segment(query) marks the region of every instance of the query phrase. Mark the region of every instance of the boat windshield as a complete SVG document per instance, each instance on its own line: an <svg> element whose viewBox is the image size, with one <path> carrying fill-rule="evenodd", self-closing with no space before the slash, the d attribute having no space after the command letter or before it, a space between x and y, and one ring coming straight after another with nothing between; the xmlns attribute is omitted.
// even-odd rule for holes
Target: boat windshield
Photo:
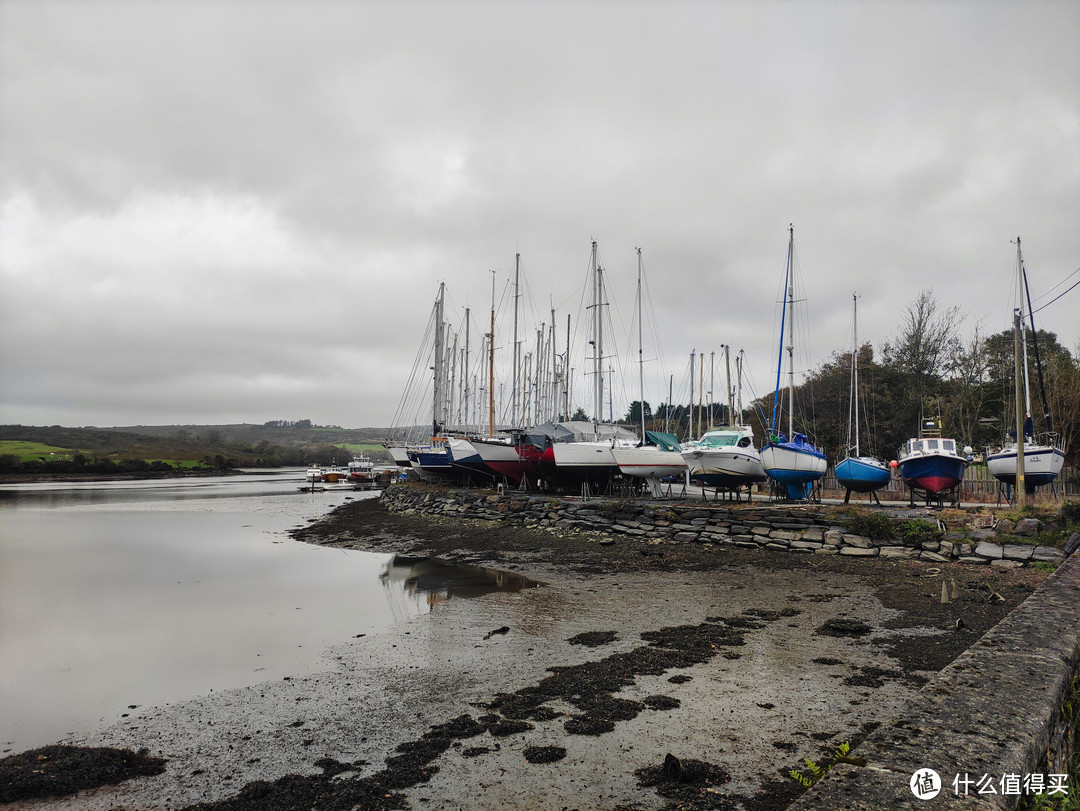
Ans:
<svg viewBox="0 0 1080 811"><path fill-rule="evenodd" d="M699 447L710 448L728 447L736 445L741 436L740 432L732 431L715 431L706 433L698 443Z"/></svg>
<svg viewBox="0 0 1080 811"><path fill-rule="evenodd" d="M955 441L951 439L941 439L942 449L946 451L955 453Z"/></svg>

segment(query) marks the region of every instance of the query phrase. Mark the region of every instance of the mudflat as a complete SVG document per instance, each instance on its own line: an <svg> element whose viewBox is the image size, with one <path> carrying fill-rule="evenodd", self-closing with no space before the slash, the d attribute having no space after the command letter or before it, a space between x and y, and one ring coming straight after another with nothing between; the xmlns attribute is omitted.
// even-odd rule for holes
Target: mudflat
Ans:
<svg viewBox="0 0 1080 811"><path fill-rule="evenodd" d="M785 553L547 532L393 514L373 500L352 502L293 534L300 540L328 546L393 553L407 576L411 564L421 568L400 587L430 605L429 613L332 649L325 673L225 692L153 709L93 736L64 743L140 751L166 761L164 774L138 777L64 798L18 801L17 808L219 808L762 809L784 808L803 791L787 772L803 768L803 758L824 761L845 741L857 757L859 741L916 695L921 685L1021 602L1048 574L1035 570ZM440 579L444 588L419 589L419 578ZM476 584L486 579L505 587L486 591Z"/></svg>

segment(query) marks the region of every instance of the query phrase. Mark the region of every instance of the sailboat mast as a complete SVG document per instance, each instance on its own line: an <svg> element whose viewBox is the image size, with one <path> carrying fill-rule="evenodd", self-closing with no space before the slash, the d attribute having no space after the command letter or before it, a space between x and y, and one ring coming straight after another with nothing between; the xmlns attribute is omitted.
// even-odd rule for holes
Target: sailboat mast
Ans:
<svg viewBox="0 0 1080 811"><path fill-rule="evenodd" d="M734 395L731 383L730 343L723 346L725 354L727 401L728 412L727 417L727 424L732 425L738 424L733 415L734 404L733 399Z"/></svg>
<svg viewBox="0 0 1080 811"><path fill-rule="evenodd" d="M695 365L696 349L692 349L690 356L690 368L689 372L690 384L690 392L688 418L687 438L692 438L694 434L693 417L694 419L694 379Z"/></svg>
<svg viewBox="0 0 1080 811"><path fill-rule="evenodd" d="M1024 507L1026 492L1024 446L1025 442L1024 429L1024 417L1020 412L1021 378L1022 307L1014 312L1014 356L1015 378L1016 416L1016 490L1018 507Z"/></svg>
<svg viewBox="0 0 1080 811"><path fill-rule="evenodd" d="M511 386L512 396L511 410L512 420L516 425L519 418L519 405L518 394L519 390L520 350L518 339L519 273L520 267L520 252L515 254L514 296L514 317L512 338L513 342L512 361L512 382Z"/></svg>
<svg viewBox="0 0 1080 811"><path fill-rule="evenodd" d="M857 294L853 294L853 353L852 357L853 381L852 399L851 408L854 413L855 456L860 457L860 434L858 398L859 394L858 365L857 361L859 349L857 334Z"/></svg>
<svg viewBox="0 0 1080 811"><path fill-rule="evenodd" d="M774 405L772 417L770 424L770 433L775 435L778 431L778 413L780 401L780 383L782 371L784 342L783 341L787 315L787 303L789 295L792 266L793 242L793 225L789 225L789 242L786 267L785 284L785 295L782 306L780 337L778 354L776 383L774 393Z"/></svg>
<svg viewBox="0 0 1080 811"><path fill-rule="evenodd" d="M1024 292L1027 298L1028 310L1028 317L1032 333L1032 341L1035 357L1037 376L1046 432L1052 432L1053 428L1050 410L1047 398L1036 330L1033 317L1034 312L1031 304L1030 291L1027 280L1026 269L1021 259L1020 266ZM1019 236L1017 239L1019 256Z"/></svg>
<svg viewBox="0 0 1080 811"><path fill-rule="evenodd" d="M793 422L794 402L794 363L793 359L794 341L793 335L794 331L794 281L792 277L793 247L793 226L789 243L788 306L790 313L788 320L788 342L787 346L788 358L788 376L789 380L788 391L788 437L789 441L793 440L794 434Z"/></svg>
<svg viewBox="0 0 1080 811"><path fill-rule="evenodd" d="M602 275L602 268L598 260L596 241L592 245L592 261L595 274L594 285L594 373L595 377L594 386L594 440L599 441L599 424L602 420L604 386L602 365L603 361L603 343L601 306L603 294Z"/></svg>
<svg viewBox="0 0 1080 811"><path fill-rule="evenodd" d="M736 358L737 382L737 394L738 422L742 422L743 412L742 389L742 372L745 350L740 350Z"/></svg>
<svg viewBox="0 0 1080 811"><path fill-rule="evenodd" d="M1030 391L1028 379L1027 344L1024 334L1027 322L1025 315L1025 288L1026 282L1021 252L1020 237L1017 236L1017 277L1019 306L1018 310L1019 324L1019 337L1021 353L1021 367L1023 382L1024 406L1024 418L1030 418L1031 414Z"/></svg>
<svg viewBox="0 0 1080 811"><path fill-rule="evenodd" d="M637 247L638 265L637 294L638 306L639 359L639 384L640 396L639 407L641 427L641 440L645 442L645 410L644 391L643 358L642 317L642 256L641 249Z"/></svg>
<svg viewBox="0 0 1080 811"><path fill-rule="evenodd" d="M440 433L442 420L444 371L444 352L443 348L444 338L444 300L445 282L440 284L436 305L435 345L434 351L433 384L433 436Z"/></svg>
<svg viewBox="0 0 1080 811"><path fill-rule="evenodd" d="M495 271L491 269L492 277L492 299L490 321L490 332L488 339L489 383L488 389L489 401L489 425L488 438L493 437L494 433L494 340L495 314Z"/></svg>

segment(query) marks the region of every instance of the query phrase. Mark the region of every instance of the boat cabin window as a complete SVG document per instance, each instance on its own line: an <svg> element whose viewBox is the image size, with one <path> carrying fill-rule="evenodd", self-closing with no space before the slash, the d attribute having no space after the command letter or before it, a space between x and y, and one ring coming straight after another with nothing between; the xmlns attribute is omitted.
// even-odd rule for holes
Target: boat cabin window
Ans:
<svg viewBox="0 0 1080 811"><path fill-rule="evenodd" d="M947 451L955 453L955 441L950 439L941 440L942 448Z"/></svg>
<svg viewBox="0 0 1080 811"><path fill-rule="evenodd" d="M700 445L704 447L711 448L726 447L735 445L738 438L738 434L731 432L709 432L701 440Z"/></svg>
<svg viewBox="0 0 1080 811"><path fill-rule="evenodd" d="M925 441L926 446L928 450L937 450L939 447L939 441L935 439L931 439Z"/></svg>

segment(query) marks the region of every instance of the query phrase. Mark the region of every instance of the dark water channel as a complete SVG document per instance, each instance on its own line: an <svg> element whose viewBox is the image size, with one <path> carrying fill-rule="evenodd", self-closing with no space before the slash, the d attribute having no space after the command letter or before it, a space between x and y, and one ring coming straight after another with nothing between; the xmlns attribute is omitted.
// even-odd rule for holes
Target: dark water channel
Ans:
<svg viewBox="0 0 1080 811"><path fill-rule="evenodd" d="M0 754L19 751L109 724L136 708L323 670L328 647L428 612L444 600L536 585L492 570L471 570L382 555L314 546L293 541L287 531L324 514L347 499L378 495L347 490L300 492L302 470L207 479L11 485L0 486Z"/></svg>

